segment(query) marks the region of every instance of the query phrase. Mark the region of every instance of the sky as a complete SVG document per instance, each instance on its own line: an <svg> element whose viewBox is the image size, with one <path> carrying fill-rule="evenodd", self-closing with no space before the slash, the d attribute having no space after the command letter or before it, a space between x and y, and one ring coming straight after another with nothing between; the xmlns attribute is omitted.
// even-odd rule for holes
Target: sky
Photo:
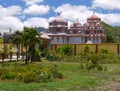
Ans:
<svg viewBox="0 0 120 91"><path fill-rule="evenodd" d="M53 20L57 15L59 12L61 15L61 17L68 21L68 23L69 25L75 21L78 17L80 23L82 23L82 24L86 22L87 18L94 14L93 13L94 11L96 15L101 18L101 20L113 26L120 26L120 0L0 0L0 31L2 32L6 32L10 30L8 29L12 29L12 31L18 30L22 31L24 26L31 27L41 27L48 28L48 26L49 22Z"/></svg>

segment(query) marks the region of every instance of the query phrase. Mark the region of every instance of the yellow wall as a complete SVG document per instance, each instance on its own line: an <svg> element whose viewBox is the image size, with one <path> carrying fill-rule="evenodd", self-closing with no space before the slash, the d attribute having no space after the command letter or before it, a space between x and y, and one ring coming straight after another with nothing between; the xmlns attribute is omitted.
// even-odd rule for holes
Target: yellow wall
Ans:
<svg viewBox="0 0 120 91"><path fill-rule="evenodd" d="M96 51L97 47L96 49L97 45L98 45L98 52L100 52L102 48L103 49L107 49L108 51L108 52L116 54L118 53L118 49L120 53L120 44L114 43L113 44L111 43L112 44L69 44L72 45L73 49L73 52L75 52L74 45L76 45L76 54L78 54L84 51L85 46L88 46L91 52L96 52ZM56 45L58 49L60 47L65 45L67 44L53 44L52 47L52 51L56 51L55 48ZM119 45L119 50L118 48Z"/></svg>

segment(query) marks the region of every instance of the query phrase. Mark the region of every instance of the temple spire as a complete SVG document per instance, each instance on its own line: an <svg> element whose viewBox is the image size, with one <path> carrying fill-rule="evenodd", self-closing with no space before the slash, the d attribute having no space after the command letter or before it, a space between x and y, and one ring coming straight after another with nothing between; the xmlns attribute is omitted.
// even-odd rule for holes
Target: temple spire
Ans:
<svg viewBox="0 0 120 91"><path fill-rule="evenodd" d="M13 32L12 31L11 27L9 27L9 33Z"/></svg>
<svg viewBox="0 0 120 91"><path fill-rule="evenodd" d="M58 16L62 15L60 14L62 13L58 12Z"/></svg>
<svg viewBox="0 0 120 91"><path fill-rule="evenodd" d="M95 11L93 11L93 15L95 15Z"/></svg>
<svg viewBox="0 0 120 91"><path fill-rule="evenodd" d="M79 20L77 17L76 21L78 22Z"/></svg>

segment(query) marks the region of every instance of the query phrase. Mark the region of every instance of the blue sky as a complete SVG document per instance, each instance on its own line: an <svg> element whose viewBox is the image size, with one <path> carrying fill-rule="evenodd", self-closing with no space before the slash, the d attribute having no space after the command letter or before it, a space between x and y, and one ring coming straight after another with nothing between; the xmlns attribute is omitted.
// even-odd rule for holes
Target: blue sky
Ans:
<svg viewBox="0 0 120 91"><path fill-rule="evenodd" d="M97 16L101 18L101 20L111 25L116 26L120 26L120 0L0 0L0 13L1 11L0 18L0 31L8 31L9 28L12 28L13 32L15 30L22 30L23 26L34 27L43 27L48 28L48 23L56 17L58 12L60 12L62 17L67 20L68 20L69 24L69 25L73 22L78 18L81 23L83 24L86 22L87 18L91 16L93 14L93 10Z"/></svg>

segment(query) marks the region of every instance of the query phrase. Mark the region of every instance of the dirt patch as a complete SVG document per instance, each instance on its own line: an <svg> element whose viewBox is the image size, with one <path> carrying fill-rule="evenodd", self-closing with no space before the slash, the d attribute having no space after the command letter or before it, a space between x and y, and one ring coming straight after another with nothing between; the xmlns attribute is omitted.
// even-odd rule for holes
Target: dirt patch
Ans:
<svg viewBox="0 0 120 91"><path fill-rule="evenodd" d="M94 88L89 88L89 90L87 91L120 91L120 75L107 75L108 79L109 78L107 83L102 84Z"/></svg>

